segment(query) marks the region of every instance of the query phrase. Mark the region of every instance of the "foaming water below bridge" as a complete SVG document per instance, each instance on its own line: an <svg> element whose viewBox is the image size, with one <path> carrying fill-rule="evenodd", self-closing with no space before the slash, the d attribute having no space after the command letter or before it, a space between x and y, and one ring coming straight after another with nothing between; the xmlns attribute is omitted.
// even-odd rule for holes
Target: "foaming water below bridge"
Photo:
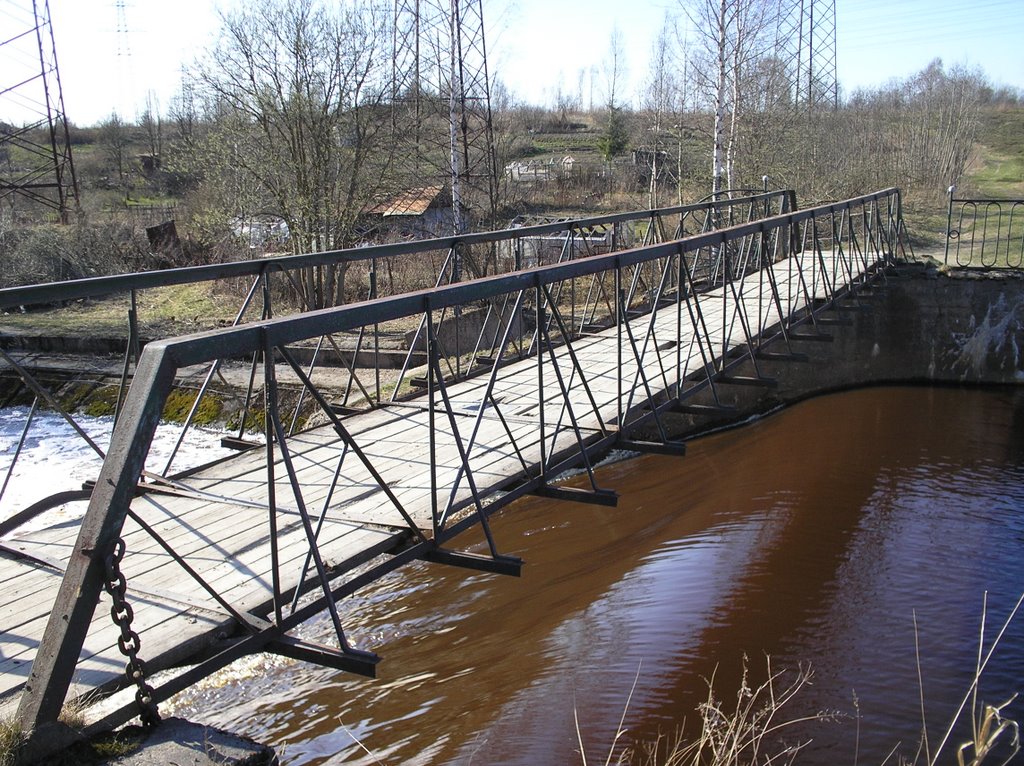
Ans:
<svg viewBox="0 0 1024 766"><path fill-rule="evenodd" d="M967 689L975 661L984 593L988 591L989 642L1024 587L1024 391L878 388L814 399L742 429L691 442L686 458L643 457L600 468L599 482L621 493L616 510L529 498L503 512L493 525L502 550L526 559L522 579L507 579L424 564L404 569L347 601L343 617L353 644L384 656L373 681L269 656L251 657L175 699L166 711L220 725L276 746L285 764L369 763L581 764L575 718L590 762L603 762L632 688L624 739L648 740L694 722L694 707L708 695L705 679L714 675L719 697L733 701L746 655L754 683L764 678L766 654L775 670L811 665L814 683L800 691L790 715L836 710L836 720L802 727L798 736L813 739L799 763L835 763L880 763L894 747L912 757L921 731L914 623L916 619L930 740L933 748ZM1004 635L981 686L982 698L997 704L1024 687L1024 614ZM327 621L306 625L306 637L330 639ZM1005 711L1024 720L1020 702Z"/></svg>

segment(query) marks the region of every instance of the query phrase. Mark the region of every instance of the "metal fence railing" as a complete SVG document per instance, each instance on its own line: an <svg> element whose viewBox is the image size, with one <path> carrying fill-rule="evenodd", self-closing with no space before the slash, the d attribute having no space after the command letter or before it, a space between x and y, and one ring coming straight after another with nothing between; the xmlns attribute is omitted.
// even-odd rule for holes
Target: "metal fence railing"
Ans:
<svg viewBox="0 0 1024 766"><path fill-rule="evenodd" d="M462 281L480 270L490 275L514 272L527 267L566 263L712 231L795 210L795 192L783 190L708 200L685 205L559 221L504 230L292 256L284 256L0 289L0 311L45 306L48 316L68 312L63 320L82 334L102 335L110 330L91 330L75 312L81 301L116 303L124 322L112 332L125 339L114 418L116 424L144 344L169 335L159 324L147 324L146 312L157 305L162 291L174 286L193 286L210 292L226 313L221 322L232 326L320 309L321 305L296 303L294 298L320 269L344 269L349 285L357 285L348 302L385 298ZM291 353L303 363L305 375L330 374L341 394L335 403L339 408L371 408L398 397L418 381L415 371L424 364L426 324L414 321L371 324L307 339ZM458 378L474 372L491 352L506 304L492 301L473 306L456 307L439 318L438 334L451 345L451 374ZM8 348L0 335L0 363L19 376L38 404L61 414L101 459L103 452ZM560 297L573 303L568 319L580 333L599 320L609 300L609 286L592 280L582 291ZM244 360L232 360L249 367L249 388L232 437L225 439L225 447L249 447L246 435L263 418L253 386L258 379L259 361L255 354ZM223 359L212 362L191 403L177 444L159 473L171 474L184 433L191 426L206 395L222 373ZM639 268L625 287L629 303L642 302L652 288L649 275ZM308 401L301 391L287 430L296 431L299 408ZM382 382L381 369L401 370L396 383ZM708 279L721 281L721 262L711 263ZM173 335L208 329L210 325L179 328ZM7 468L7 476L13 471L17 455ZM0 478L0 501L6 483Z"/></svg>
<svg viewBox="0 0 1024 766"><path fill-rule="evenodd" d="M944 261L947 266L965 268L998 269L1020 269L1024 264L1024 199L1010 199L956 198L956 186L950 186Z"/></svg>
<svg viewBox="0 0 1024 766"><path fill-rule="evenodd" d="M182 582L194 579L250 631L237 643L150 691L158 702L249 651L279 651L336 667L370 665L377 659L348 645L334 602L413 558L458 562L460 555L443 546L471 527L483 531L489 554L472 558L478 566L514 566L496 550L486 519L498 509L530 491L608 504L592 473L593 460L609 449L679 449L662 424L664 414L698 394L741 381L740 364L757 369L765 345L815 337L820 313L869 284L900 257L900 192L889 189L850 200L765 218L676 240L294 316L276 318L153 343L145 349L74 546L22 697L19 718L29 731L55 720L69 688L104 580L104 562L114 548L124 553L126 569L158 521L147 520L146 497L191 497L201 506L232 500L214 522L230 535L244 512L265 529L273 547L288 526L304 554L292 559L272 553L272 573L264 578L269 598L255 617L203 578L203 567L221 568L230 552L217 546L215 556L179 554ZM258 357L267 414L262 448L227 460L253 461L240 498L216 497L200 474L170 479L146 472L147 452L179 369L253 355ZM402 402L382 401L367 414L339 415L291 351L303 340L411 320L425 328L423 385ZM321 519L341 507L353 522L360 502L374 525L402 531L408 542L395 554L327 571L318 558L332 541L318 532ZM469 379L455 374L459 352L443 335L444 316L496 306L486 348ZM278 371L288 369L299 377L328 424L291 436L276 396ZM332 614L338 647L299 654L287 633L325 608ZM593 490L561 490L550 482L572 465L586 468ZM184 531L214 546L206 528L186 528L175 514L160 517L165 541ZM384 447L380 422L394 433L396 447ZM323 439L331 459L310 452L315 439ZM581 324L573 324L572 312L589 305ZM129 535L124 526L129 517L140 526ZM657 441L633 441L653 432Z"/></svg>

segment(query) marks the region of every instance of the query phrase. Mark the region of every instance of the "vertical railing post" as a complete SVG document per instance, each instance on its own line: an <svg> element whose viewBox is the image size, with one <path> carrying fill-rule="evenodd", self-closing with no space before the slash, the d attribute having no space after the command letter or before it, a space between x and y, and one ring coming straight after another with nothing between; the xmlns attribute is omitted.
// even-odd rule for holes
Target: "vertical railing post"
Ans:
<svg viewBox="0 0 1024 766"><path fill-rule="evenodd" d="M456 304L453 308L454 343L455 355L455 373L456 379L461 378L461 363L460 334L461 304ZM453 246L452 270L451 283L453 284L461 281L462 273L462 252L463 246L461 240L457 240Z"/></svg>
<svg viewBox="0 0 1024 766"><path fill-rule="evenodd" d="M128 312L128 337L122 370L113 420L115 426L120 416L127 390L130 367L133 360L137 366L140 352L140 342L138 328L137 299L137 293L133 288L130 292L130 306Z"/></svg>
<svg viewBox="0 0 1024 766"><path fill-rule="evenodd" d="M379 406L382 400L380 366L380 349L379 326L379 322L374 322L373 328L374 344L374 363L376 404ZM378 296L378 283L377 258L372 258L370 264L370 273L369 300L375 300ZM353 368L358 367L358 359L353 359ZM355 352L358 356L358 347Z"/></svg>
<svg viewBox="0 0 1024 766"><path fill-rule="evenodd" d="M545 319L543 303L544 299L539 275L535 282L536 322L536 336L538 403L540 458L540 478L546 482L547 476L546 433L544 382L543 367L544 369L543 354Z"/></svg>
<svg viewBox="0 0 1024 766"><path fill-rule="evenodd" d="M617 426L621 434L624 423L623 402L623 365L622 356L623 334L623 323L626 319L626 310L623 304L625 296L622 289L621 268L617 257L616 259L614 278L615 310L615 319L617 336L616 349L616 383L617 389L616 404Z"/></svg>
<svg viewBox="0 0 1024 766"><path fill-rule="evenodd" d="M689 298L683 271L685 267L685 251L681 243L677 248L677 277L676 293L677 297L676 306L676 358L675 371L676 385L675 398L678 400L682 392L683 384L683 378L682 349L683 345L682 332L682 311L683 303Z"/></svg>
<svg viewBox="0 0 1024 766"><path fill-rule="evenodd" d="M434 365L434 356L438 352L429 296L425 298L424 318L427 331L426 344L427 369L426 375L428 402L428 436L429 450L431 499L430 503L433 535L434 539L438 538L440 530L438 495L436 427L436 383L434 379L435 366L440 371L440 365Z"/></svg>
<svg viewBox="0 0 1024 766"><path fill-rule="evenodd" d="M272 598L274 617L277 624L283 622L283 602L280 577L280 567L277 519L274 420L277 416L276 409L277 400L274 350L265 330L261 332L264 373L264 411L265 453L267 464L268 520L271 566Z"/></svg>
<svg viewBox="0 0 1024 766"><path fill-rule="evenodd" d="M952 232L952 222L953 204L956 185L950 185L947 190L948 198L948 202L947 221L944 252L944 264L949 266L949 258L950 240Z"/></svg>

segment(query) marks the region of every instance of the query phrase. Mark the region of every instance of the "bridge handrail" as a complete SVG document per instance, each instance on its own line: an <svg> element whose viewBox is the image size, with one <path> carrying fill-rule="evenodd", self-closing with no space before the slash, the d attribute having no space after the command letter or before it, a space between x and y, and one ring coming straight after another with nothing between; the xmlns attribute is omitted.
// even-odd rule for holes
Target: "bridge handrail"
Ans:
<svg viewBox="0 0 1024 766"><path fill-rule="evenodd" d="M352 263L466 246L526 238L567 231L715 210L736 206L779 201L782 211L795 209L795 193L791 190L776 190L738 198L720 199L660 208L589 217L508 229L302 254L262 258L151 271L137 272L5 288L0 289L0 309L86 298L95 298L137 290L249 276L254 277L267 272L290 271L345 262Z"/></svg>
<svg viewBox="0 0 1024 766"><path fill-rule="evenodd" d="M192 364L264 351L270 388L275 352L296 341L404 317L426 314L467 303L517 293L521 296L530 290L539 297L550 285L579 277L612 271L620 297L623 269L662 262L682 272L691 267L686 256L727 252L735 242L737 255L751 252L766 271L771 271L771 258L762 262L769 240L785 252L810 254L801 260L812 277L826 283L833 274L826 271L821 254L822 242L839 249L848 266L855 260L864 271L892 262L898 254L901 208L899 190L891 188L844 201L793 212L672 241L385 298L157 341L144 349L122 416L115 426L108 451L87 508L72 555L21 699L18 718L30 730L56 720L68 688L102 588L105 557L118 539L145 468L145 460L177 371ZM615 313L620 340L627 334L634 353L638 352L619 297ZM310 616L308 605L275 629L280 632ZM434 518L435 544L449 531ZM672 301L682 303L688 292L681 282ZM854 242L853 224L859 220L861 240ZM624 428L620 393L617 428ZM344 426L335 418L335 429L341 437ZM653 299L648 310L653 317L658 301ZM435 360L432 375L440 377L440 367ZM838 275L846 280L854 277L852 270ZM834 298L835 283L824 288ZM815 295L802 286L809 302ZM806 306L813 319L814 305ZM851 245L843 255L844 240Z"/></svg>
<svg viewBox="0 0 1024 766"><path fill-rule="evenodd" d="M118 389L112 400L114 421L119 418L133 367L148 336L167 336L162 326L143 333L143 309L137 299L138 291L175 285L212 284L219 280L244 279L249 285L228 285L240 302L231 324L239 325L255 318L291 314L310 308L290 302L301 290L313 291L302 274L315 266L364 263L366 281L355 289L372 300L385 292L398 295L411 288L460 280L460 264L473 246L488 245L492 249L488 256L496 272L520 269L524 261L569 260L628 247L640 236L645 243L676 238L690 231L703 231L795 209L795 193L790 190L767 191L742 195L734 189L725 197L688 204L515 227L503 230L307 254L91 278L0 289L0 309L123 295L129 296L122 339L114 332L113 347L124 346ZM322 338L303 352L312 367L348 367L349 378L339 407L362 394L379 402L384 398L379 374L368 384L355 372L360 360L371 358L374 369L384 365L403 369L396 391L405 381L405 374L421 357L423 326L410 338L401 327L388 334L378 325L354 338ZM0 346L0 360L20 378L25 386L82 434L75 420L4 346ZM213 382L217 370L211 369L201 384L162 473L170 472L183 440ZM255 393L251 389L245 394L246 407L237 420L236 446L244 445L243 433L253 417L248 405ZM475 347L482 345L496 307L488 307ZM452 323L460 338L466 326L457 314ZM291 430L297 426L302 399L296 404ZM218 309L226 315L225 298L217 296ZM102 450L86 438L87 445L102 458ZM8 476L12 475L20 450L8 468ZM324 293L341 292L337 282ZM0 482L1 502L8 482ZM34 504L37 511L46 509L46 502ZM111 347L110 341L101 337L101 345ZM340 295L323 301L332 304Z"/></svg>
<svg viewBox="0 0 1024 766"><path fill-rule="evenodd" d="M944 254L944 265L951 267L988 270L1021 269L1024 265L1024 199L968 197L956 198L956 186L948 188L948 207ZM959 205L959 214L954 213Z"/></svg>
<svg viewBox="0 0 1024 766"><path fill-rule="evenodd" d="M496 297L541 282L549 284L660 259L668 256L723 244L750 234L783 228L829 214L860 207L866 203L891 198L899 194L898 189L891 188L841 202L832 203L692 236L666 243L645 246L558 264L536 267L509 274L495 275L408 293L290 316L265 320L159 341L149 345L163 357L171 358L178 368L211 361L225 355L248 354L263 348L266 343L277 346L414 315Z"/></svg>

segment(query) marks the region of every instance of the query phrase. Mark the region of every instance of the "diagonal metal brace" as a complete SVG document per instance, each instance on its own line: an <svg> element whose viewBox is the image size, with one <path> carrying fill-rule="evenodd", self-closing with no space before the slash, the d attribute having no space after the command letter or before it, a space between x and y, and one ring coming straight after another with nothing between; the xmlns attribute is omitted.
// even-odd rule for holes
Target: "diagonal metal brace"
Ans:
<svg viewBox="0 0 1024 766"><path fill-rule="evenodd" d="M499 554L494 556L488 556L454 551L442 548L436 548L424 554L423 559L429 562L449 565L479 571L516 577L520 577L523 560L518 557Z"/></svg>

